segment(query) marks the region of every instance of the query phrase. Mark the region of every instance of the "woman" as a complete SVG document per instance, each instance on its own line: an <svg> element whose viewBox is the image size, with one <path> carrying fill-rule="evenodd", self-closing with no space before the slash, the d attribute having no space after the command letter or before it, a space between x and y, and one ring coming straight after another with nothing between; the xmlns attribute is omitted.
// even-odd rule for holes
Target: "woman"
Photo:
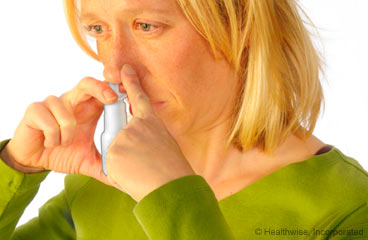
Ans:
<svg viewBox="0 0 368 240"><path fill-rule="evenodd" d="M30 104L12 139L3 140L0 144L1 201L0 239L309 239L347 239L351 237L368 238L368 174L357 161L345 155L336 147L324 143L312 134L319 114L323 96L318 74L322 64L297 11L296 2L289 0L267 1L249 0L237 1L141 0L82 0L79 5L72 0L64 0L66 14L73 37L86 53L103 63L105 82L89 77L83 78L74 88L58 97L49 95L44 101ZM120 84L120 92L127 92L133 118L115 138L109 147L107 165L108 177L102 173L101 157L93 141L94 132L104 104L114 103L117 99L107 82ZM70 174L65 179L65 189L40 208L39 216L14 230L20 216L37 192L39 185L51 170ZM94 53L85 42L84 33L96 37L98 54Z"/></svg>

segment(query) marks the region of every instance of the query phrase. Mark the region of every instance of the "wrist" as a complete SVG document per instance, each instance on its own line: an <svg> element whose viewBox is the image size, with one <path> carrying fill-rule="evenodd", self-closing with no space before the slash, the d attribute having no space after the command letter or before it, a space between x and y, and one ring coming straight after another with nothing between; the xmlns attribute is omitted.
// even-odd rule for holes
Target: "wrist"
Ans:
<svg viewBox="0 0 368 240"><path fill-rule="evenodd" d="M16 170L23 173L36 173L41 172L46 170L47 169L43 169L25 166L17 162L9 153L7 146L5 146L5 148L1 151L0 152L0 158L9 166L15 170Z"/></svg>

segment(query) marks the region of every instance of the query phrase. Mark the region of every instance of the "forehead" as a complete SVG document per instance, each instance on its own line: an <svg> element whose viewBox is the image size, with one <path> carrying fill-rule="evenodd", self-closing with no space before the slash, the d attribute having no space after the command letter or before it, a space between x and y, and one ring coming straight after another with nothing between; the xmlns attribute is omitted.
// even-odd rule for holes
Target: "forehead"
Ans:
<svg viewBox="0 0 368 240"><path fill-rule="evenodd" d="M115 10L117 11L126 12L134 11L136 12L140 10L147 9L153 10L157 12L167 13L171 12L172 13L178 10L178 5L176 0L80 0L80 7L81 15L87 15L90 13L94 13L104 11L107 13L110 13Z"/></svg>

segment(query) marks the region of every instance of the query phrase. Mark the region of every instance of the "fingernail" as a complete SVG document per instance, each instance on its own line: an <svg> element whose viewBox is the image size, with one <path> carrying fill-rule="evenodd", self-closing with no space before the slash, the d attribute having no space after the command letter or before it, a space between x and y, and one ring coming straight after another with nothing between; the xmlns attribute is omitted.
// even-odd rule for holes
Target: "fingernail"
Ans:
<svg viewBox="0 0 368 240"><path fill-rule="evenodd" d="M123 67L124 72L127 74L131 75L135 75L136 73L129 64L125 64Z"/></svg>
<svg viewBox="0 0 368 240"><path fill-rule="evenodd" d="M103 94L106 100L109 100L107 101L115 99L116 97L115 93L111 90L109 89L105 89L107 90L104 90Z"/></svg>

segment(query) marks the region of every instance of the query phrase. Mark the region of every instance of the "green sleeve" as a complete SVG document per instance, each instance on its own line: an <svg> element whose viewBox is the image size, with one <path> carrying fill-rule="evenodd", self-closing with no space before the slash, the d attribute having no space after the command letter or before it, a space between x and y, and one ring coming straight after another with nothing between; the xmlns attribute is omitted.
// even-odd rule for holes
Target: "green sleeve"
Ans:
<svg viewBox="0 0 368 240"><path fill-rule="evenodd" d="M133 212L149 239L154 240L165 240L174 239L181 240L188 239L214 240L218 239L225 240L235 239L233 234L221 211L216 198L211 188L202 176L198 175L188 175L173 180L161 186L148 194L135 205Z"/></svg>
<svg viewBox="0 0 368 240"><path fill-rule="evenodd" d="M33 199L37 193L41 182L46 178L50 171L48 170L38 173L25 174L14 169L9 166L0 158L0 240L31 239L36 239L40 240L47 239L74 239L74 232L71 223L70 213L64 195L64 191L52 198L39 209L39 216L32 219L26 223L16 228L19 219L28 205ZM8 139L0 142L0 152L10 140L11 139Z"/></svg>
<svg viewBox="0 0 368 240"><path fill-rule="evenodd" d="M321 234L325 236L317 239L339 240L362 239L368 239L368 202L366 202L362 204L361 203L358 207L354 207L351 212L347 215L343 215L343 218L339 220L335 228L330 229L326 228L329 230Z"/></svg>

